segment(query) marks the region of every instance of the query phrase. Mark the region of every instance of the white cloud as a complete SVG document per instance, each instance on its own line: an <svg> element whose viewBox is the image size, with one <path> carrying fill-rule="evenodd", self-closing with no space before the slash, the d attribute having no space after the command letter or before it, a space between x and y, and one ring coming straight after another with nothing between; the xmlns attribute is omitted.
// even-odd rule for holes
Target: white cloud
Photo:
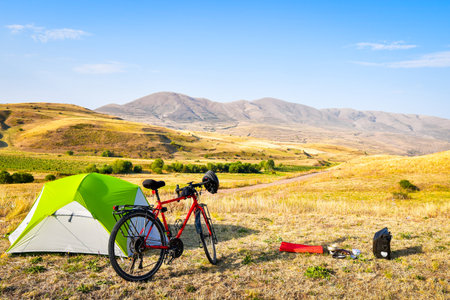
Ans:
<svg viewBox="0 0 450 300"><path fill-rule="evenodd" d="M363 66L381 66L391 68L422 68L426 67L433 68L437 68L450 67L450 51L445 51L443 52L439 52L428 54L422 56L417 59L400 61L394 62L381 63L363 62L352 62Z"/></svg>
<svg viewBox="0 0 450 300"><path fill-rule="evenodd" d="M18 34L24 32L29 34L33 40L38 41L45 43L51 40L63 40L70 39L72 40L79 39L83 36L87 36L91 34L81 30L67 28L57 29L46 29L45 27L41 27L35 26L31 24L24 25L16 24L5 26L10 30L12 34Z"/></svg>
<svg viewBox="0 0 450 300"><path fill-rule="evenodd" d="M88 33L81 30L70 29L68 28L65 28L61 29L46 30L43 32L37 33L32 35L33 40L38 40L44 43L50 40L58 40L73 39L71 40L79 39L83 36L89 35Z"/></svg>
<svg viewBox="0 0 450 300"><path fill-rule="evenodd" d="M86 64L78 66L73 69L76 72L84 74L108 74L124 72L125 66L125 65L118 62L109 62L111 63L95 64Z"/></svg>
<svg viewBox="0 0 450 300"><path fill-rule="evenodd" d="M402 41L394 41L396 42L388 43L379 43L361 42L356 44L357 49L362 49L381 50L405 50L418 47L417 46L417 45L408 44L404 44L404 42Z"/></svg>
<svg viewBox="0 0 450 300"><path fill-rule="evenodd" d="M418 59L412 60L408 60L396 62L388 63L387 66L391 68L411 68L434 67L450 67L450 50L445 52L440 52L424 55Z"/></svg>

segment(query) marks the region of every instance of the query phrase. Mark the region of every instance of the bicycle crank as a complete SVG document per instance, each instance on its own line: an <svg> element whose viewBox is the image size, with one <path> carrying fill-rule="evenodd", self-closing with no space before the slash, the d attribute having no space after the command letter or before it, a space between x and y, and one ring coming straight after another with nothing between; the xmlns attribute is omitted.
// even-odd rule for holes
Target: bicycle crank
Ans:
<svg viewBox="0 0 450 300"><path fill-rule="evenodd" d="M169 244L169 248L167 256L165 262L166 264L170 264L173 260L174 259L179 257L182 255L184 248L184 246L182 240L178 238L174 238L170 240Z"/></svg>

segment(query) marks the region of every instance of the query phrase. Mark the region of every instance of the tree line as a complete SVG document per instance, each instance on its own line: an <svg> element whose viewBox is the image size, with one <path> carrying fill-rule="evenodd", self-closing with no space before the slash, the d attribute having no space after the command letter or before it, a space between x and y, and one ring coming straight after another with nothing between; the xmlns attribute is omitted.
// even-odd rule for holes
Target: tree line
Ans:
<svg viewBox="0 0 450 300"><path fill-rule="evenodd" d="M243 163L239 161L228 163L215 163L209 162L206 164L184 164L180 162L174 162L170 164L165 164L161 158L157 158L151 165L151 170L156 173L161 174L163 170L167 172L186 173L203 173L209 170L220 173L260 173L263 168L266 171L271 171L275 170L275 162L271 159L266 161L264 160L259 163Z"/></svg>

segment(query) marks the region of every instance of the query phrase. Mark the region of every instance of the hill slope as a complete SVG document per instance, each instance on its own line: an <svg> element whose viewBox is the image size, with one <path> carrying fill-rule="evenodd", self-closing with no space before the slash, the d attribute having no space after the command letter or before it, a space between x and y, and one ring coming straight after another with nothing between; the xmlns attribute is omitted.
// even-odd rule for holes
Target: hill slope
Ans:
<svg viewBox="0 0 450 300"><path fill-rule="evenodd" d="M145 124L126 121L73 105L42 103L24 103L20 104L0 104L0 149L50 153L63 153L69 150L86 155L101 155L103 151L109 150L120 156L135 158L154 158L190 160L232 159L249 160L257 161L263 159L289 160L296 164L302 160L306 160L305 164L309 165L318 163L318 161L331 158L341 161L363 153L344 147L332 147L324 145L317 145L312 148L307 145L295 143L280 143L254 138L238 137L216 133L203 133L180 131Z"/></svg>
<svg viewBox="0 0 450 300"><path fill-rule="evenodd" d="M123 105L112 104L101 107L95 111L111 114L129 120L137 121L179 129L191 129L217 131L248 136L249 135L277 140L303 142L320 142L337 143L353 147L360 145L359 149L374 152L387 152L401 154L410 154L427 153L450 149L450 120L431 116L399 114L375 111L359 111L351 109L316 109L312 107L271 98L265 98L253 101L244 100L227 103L221 103L201 98L195 98L175 93L162 92L149 95Z"/></svg>

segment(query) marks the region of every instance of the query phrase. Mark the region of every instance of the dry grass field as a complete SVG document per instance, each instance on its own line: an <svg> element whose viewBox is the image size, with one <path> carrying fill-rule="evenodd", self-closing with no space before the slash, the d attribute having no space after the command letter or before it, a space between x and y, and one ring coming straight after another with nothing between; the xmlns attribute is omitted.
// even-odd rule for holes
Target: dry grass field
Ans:
<svg viewBox="0 0 450 300"><path fill-rule="evenodd" d="M64 254L2 255L0 259L0 298L45 298L72 299L87 298L154 299L201 299L224 298L265 299L339 298L404 299L448 299L450 278L448 261L450 245L449 207L450 193L450 151L419 157L377 156L361 157L344 163L316 176L300 182L248 192L229 194L203 195L202 199L210 208L220 242L217 246L219 257L218 266L211 266L199 246L199 242L191 223L182 239L185 243L185 253L170 265L164 265L150 282L126 283L114 273L106 257L86 255ZM0 232L2 236L15 227L26 214L42 184L24 184L20 185L0 185ZM281 241L314 245L337 243L345 249L359 248L363 253L358 260L347 259L337 260L328 255L280 253L278 249ZM392 243L393 260L376 260L371 252L373 233L387 226L393 235ZM200 174L180 174L163 177L169 182L162 195L168 198L172 193L174 184L195 180ZM398 182L405 178L419 187L420 191L411 192L402 190ZM169 211L172 221L183 214L188 203L184 203ZM124 176L131 182L138 183L150 174ZM219 178L230 187L234 186L233 178L219 174ZM10 244L5 237L0 242L2 254ZM315 267L319 270L314 278L307 270ZM398 193L406 194L406 199L398 199Z"/></svg>

